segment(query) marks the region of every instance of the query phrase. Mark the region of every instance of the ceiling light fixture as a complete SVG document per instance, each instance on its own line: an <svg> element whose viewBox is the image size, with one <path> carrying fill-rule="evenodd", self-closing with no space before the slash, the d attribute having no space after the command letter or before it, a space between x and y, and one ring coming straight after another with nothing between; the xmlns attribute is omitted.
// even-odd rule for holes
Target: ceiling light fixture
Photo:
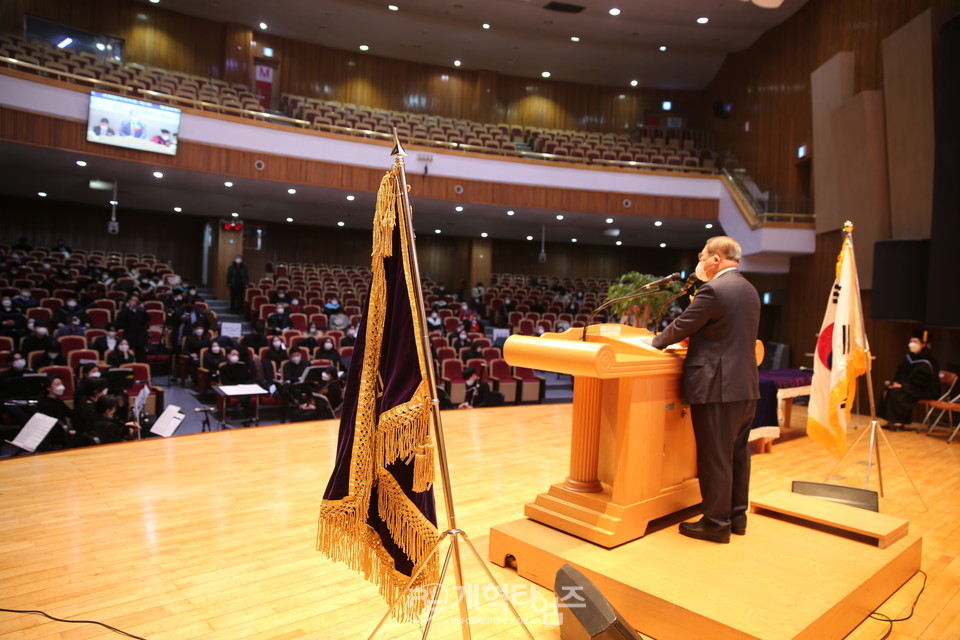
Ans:
<svg viewBox="0 0 960 640"><path fill-rule="evenodd" d="M345 222L343 221L338 221L337 224L338 227L343 227L345 226Z"/></svg>
<svg viewBox="0 0 960 640"><path fill-rule="evenodd" d="M440 234L443 232L439 228L434 230L435 234Z"/></svg>
<svg viewBox="0 0 960 640"><path fill-rule="evenodd" d="M564 218L565 217L561 214L558 214L557 213L556 218L558 221L562 221Z"/></svg>
<svg viewBox="0 0 960 640"><path fill-rule="evenodd" d="M492 27L491 26L489 23L483 23L482 26L483 29L488 30Z"/></svg>
<svg viewBox="0 0 960 640"><path fill-rule="evenodd" d="M552 74L548 71L543 71L540 75L544 78L549 78L551 75Z"/></svg>
<svg viewBox="0 0 960 640"><path fill-rule="evenodd" d="M298 191L294 188L289 188L287 191L287 193L291 195L295 195L297 192Z"/></svg>
<svg viewBox="0 0 960 640"><path fill-rule="evenodd" d="M660 248L666 248L666 243L662 242L659 245Z"/></svg>
<svg viewBox="0 0 960 640"><path fill-rule="evenodd" d="M224 186L228 188L232 188L234 185L234 183L230 181L225 181L224 184Z"/></svg>
<svg viewBox="0 0 960 640"><path fill-rule="evenodd" d="M388 5L388 9L391 11L398 11L399 9L400 8L396 5L390 4L392 5Z"/></svg>
<svg viewBox="0 0 960 640"><path fill-rule="evenodd" d="M460 67L461 65L461 61L458 59L453 61L453 63L455 67Z"/></svg>
<svg viewBox="0 0 960 640"><path fill-rule="evenodd" d="M364 44L360 44L362 45L359 45L359 50L365 52L369 50L369 45Z"/></svg>
<svg viewBox="0 0 960 640"><path fill-rule="evenodd" d="M712 229L714 225L711 223L706 223L705 226L706 229Z"/></svg>
<svg viewBox="0 0 960 640"><path fill-rule="evenodd" d="M527 235L529 236L526 236L526 240L531 241L535 238L531 235Z"/></svg>
<svg viewBox="0 0 960 640"><path fill-rule="evenodd" d="M709 22L709 18L705 17L701 17L697 19L697 23L703 25L708 23Z"/></svg>
<svg viewBox="0 0 960 640"><path fill-rule="evenodd" d="M288 217L284 220L289 223L291 223L295 220L291 217Z"/></svg>
<svg viewBox="0 0 960 640"><path fill-rule="evenodd" d="M455 207L455 211L459 213L460 212L462 212L464 208L462 208L464 207L459 205Z"/></svg>
<svg viewBox="0 0 960 640"><path fill-rule="evenodd" d="M269 27L268 26L265 22L261 22L260 21L259 26L261 30L265 30Z"/></svg>
<svg viewBox="0 0 960 640"><path fill-rule="evenodd" d="M667 51L667 47L665 45L661 45L659 48L659 51L663 52Z"/></svg>
<svg viewBox="0 0 960 640"><path fill-rule="evenodd" d="M571 238L571 242L574 243L575 243L579 240L576 238Z"/></svg>
<svg viewBox="0 0 960 640"><path fill-rule="evenodd" d="M571 36L570 39L573 42L580 42L580 37L576 36Z"/></svg>
<svg viewBox="0 0 960 640"><path fill-rule="evenodd" d="M618 240L615 243L616 246L620 246L622 245L622 241Z"/></svg>
<svg viewBox="0 0 960 640"><path fill-rule="evenodd" d="M663 225L662 221L658 220L654 222L654 226L659 227Z"/></svg>
<svg viewBox="0 0 960 640"><path fill-rule="evenodd" d="M672 102L670 101L663 101L662 104L662 110L665 111L670 111L672 108Z"/></svg>
<svg viewBox="0 0 960 640"><path fill-rule="evenodd" d="M232 212L231 215L232 217L237 218L239 217L239 213L235 212Z"/></svg>
<svg viewBox="0 0 960 640"><path fill-rule="evenodd" d="M78 160L77 159L76 164L81 167L85 167L87 166L87 162L83 160Z"/></svg>
<svg viewBox="0 0 960 640"><path fill-rule="evenodd" d="M515 211L511 210L508 210L506 213L506 215L511 216L515 215Z"/></svg>
<svg viewBox="0 0 960 640"><path fill-rule="evenodd" d="M160 0L148 0L153 4L159 4Z"/></svg>
<svg viewBox="0 0 960 640"><path fill-rule="evenodd" d="M634 79L630 81L630 85L633 87L635 87L639 85L638 80Z"/></svg>
<svg viewBox="0 0 960 640"><path fill-rule="evenodd" d="M178 206L177 206L173 208L173 209L174 212L178 213L182 212L182 208Z"/></svg>
<svg viewBox="0 0 960 640"><path fill-rule="evenodd" d="M488 233L487 232L483 232L480 234L482 238L486 238L488 237Z"/></svg>
<svg viewBox="0 0 960 640"><path fill-rule="evenodd" d="M162 179L164 176L164 174L163 173L159 171L155 171L152 175L156 178L158 179Z"/></svg>
<svg viewBox="0 0 960 640"><path fill-rule="evenodd" d="M616 16L620 15L620 9L616 8L611 8L608 13L612 16Z"/></svg>
<svg viewBox="0 0 960 640"><path fill-rule="evenodd" d="M66 37L56 45L57 47L62 49L70 45L73 41L73 39L69 37Z"/></svg>
<svg viewBox="0 0 960 640"><path fill-rule="evenodd" d="M46 197L49 195L45 192L41 191L36 194L40 197Z"/></svg>
<svg viewBox="0 0 960 640"><path fill-rule="evenodd" d="M612 224L614 222L613 218L608 218L604 221L608 224Z"/></svg>
<svg viewBox="0 0 960 640"><path fill-rule="evenodd" d="M355 200L355 196L351 195L347 195L346 198L346 200L351 201Z"/></svg>

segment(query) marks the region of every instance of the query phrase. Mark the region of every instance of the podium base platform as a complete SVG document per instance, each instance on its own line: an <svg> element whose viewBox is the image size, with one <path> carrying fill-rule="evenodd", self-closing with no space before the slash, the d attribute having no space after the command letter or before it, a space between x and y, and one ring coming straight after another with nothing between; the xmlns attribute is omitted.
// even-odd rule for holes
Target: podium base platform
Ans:
<svg viewBox="0 0 960 640"><path fill-rule="evenodd" d="M506 567L508 557L514 557L519 575L551 590L557 570L567 562L583 572L635 629L661 640L697 638L778 640L783 639L842 639L920 568L922 537L908 536L882 548L760 514L750 514L747 536L732 536L731 544L719 544L682 537L674 525L610 550L525 518L495 526L490 530L490 561Z"/></svg>

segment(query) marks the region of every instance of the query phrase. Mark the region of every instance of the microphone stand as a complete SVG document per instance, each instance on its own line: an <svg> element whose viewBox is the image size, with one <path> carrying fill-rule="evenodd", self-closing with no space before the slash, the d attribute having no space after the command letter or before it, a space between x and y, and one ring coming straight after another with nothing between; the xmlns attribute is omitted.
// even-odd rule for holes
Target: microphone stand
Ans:
<svg viewBox="0 0 960 640"><path fill-rule="evenodd" d="M688 293L698 279L695 275L691 275L682 287L680 292L668 298L661 307L656 320L656 326L659 330L661 320L665 311L672 302L677 299Z"/></svg>
<svg viewBox="0 0 960 640"><path fill-rule="evenodd" d="M668 290L666 286L654 288L635 291L630 294L609 300L598 307L592 312L584 326L581 338L581 341L586 341L587 330L591 322L599 312L619 302L644 297L650 295L658 294Z"/></svg>

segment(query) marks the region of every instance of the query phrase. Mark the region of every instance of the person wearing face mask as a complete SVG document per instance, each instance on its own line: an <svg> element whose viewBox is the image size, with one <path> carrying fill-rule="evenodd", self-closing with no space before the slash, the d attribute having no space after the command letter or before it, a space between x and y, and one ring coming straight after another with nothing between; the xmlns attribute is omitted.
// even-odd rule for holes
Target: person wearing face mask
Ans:
<svg viewBox="0 0 960 640"><path fill-rule="evenodd" d="M252 372L247 364L243 362L238 349L230 349L227 355L227 361L220 368L220 384L227 385L247 384L253 382Z"/></svg>
<svg viewBox="0 0 960 640"><path fill-rule="evenodd" d="M20 293L12 298L12 305L25 314L28 309L39 306L38 300L34 298L30 290L24 288Z"/></svg>
<svg viewBox="0 0 960 640"><path fill-rule="evenodd" d="M65 304L55 311L53 315L53 323L55 327L70 326L72 318L78 318L80 326L89 327L90 320L83 308L79 303L76 296L69 296L66 301Z"/></svg>
<svg viewBox="0 0 960 640"><path fill-rule="evenodd" d="M60 377L48 377L43 386L43 395L37 403L37 412L56 419L59 423L54 426L41 444L41 448L45 450L67 448L76 445L77 431L73 428L74 413L63 400L66 389L64 382Z"/></svg>
<svg viewBox="0 0 960 640"><path fill-rule="evenodd" d="M443 331L444 327L443 319L439 317L438 311L432 310L426 320L427 321L428 331Z"/></svg>
<svg viewBox="0 0 960 640"><path fill-rule="evenodd" d="M517 310L516 308L516 304L508 295L502 299L499 311L498 321L501 326L508 326L509 322L509 314Z"/></svg>
<svg viewBox="0 0 960 640"><path fill-rule="evenodd" d="M277 331L282 331L293 327L286 304L282 302L277 304L276 311L267 318L267 328Z"/></svg>
<svg viewBox="0 0 960 640"><path fill-rule="evenodd" d="M315 322L309 322L305 336L300 339L298 345L309 352L313 352L322 341L323 338L322 333L317 326Z"/></svg>
<svg viewBox="0 0 960 640"><path fill-rule="evenodd" d="M67 366L67 361L63 355L59 344L55 343L52 348L45 351L35 358L34 363L37 370L41 369L48 366Z"/></svg>
<svg viewBox="0 0 960 640"><path fill-rule="evenodd" d="M285 344L279 334L272 337L269 348L265 351L264 358L273 362L275 369L279 368L280 364L288 359L289 355Z"/></svg>
<svg viewBox="0 0 960 640"><path fill-rule="evenodd" d="M67 324L60 326L55 333L54 337L57 339L64 336L84 336L86 329L81 323L81 318L78 316L72 316Z"/></svg>
<svg viewBox="0 0 960 640"><path fill-rule="evenodd" d="M336 416L336 410L342 403L342 381L335 367L326 367L321 373L319 384L315 380L310 383L310 393L302 396L292 417L292 422L299 422L316 420L331 419Z"/></svg>
<svg viewBox="0 0 960 640"><path fill-rule="evenodd" d="M23 312L14 305L12 299L9 295L3 295L0 299L0 335L11 337L15 341L26 335L27 319Z"/></svg>
<svg viewBox="0 0 960 640"><path fill-rule="evenodd" d="M454 340L452 344L453 348L459 353L461 349L467 348L471 346L471 342L468 335L467 331L465 329L460 331L456 338Z"/></svg>
<svg viewBox="0 0 960 640"><path fill-rule="evenodd" d="M131 349L136 355L137 361L145 361L145 349L148 337L149 316L141 303L139 295L131 294L117 315L115 323L123 332L124 339L128 342Z"/></svg>
<svg viewBox="0 0 960 640"><path fill-rule="evenodd" d="M121 365L133 363L137 361L135 354L128 341L124 338L119 341L117 348L109 353L105 359L109 367L114 368L120 367Z"/></svg>
<svg viewBox="0 0 960 640"><path fill-rule="evenodd" d="M201 364L202 368L208 371L211 382L215 383L219 382L219 373L220 365L228 361L226 352L219 343L213 342L208 347L206 351L203 355Z"/></svg>
<svg viewBox="0 0 960 640"><path fill-rule="evenodd" d="M105 378L90 378L83 380L74 399L75 408L73 425L79 437L78 441L82 442L82 435L92 431L93 421L96 415L95 406L97 401L106 394L109 386Z"/></svg>
<svg viewBox="0 0 960 640"><path fill-rule="evenodd" d="M270 303L277 304L281 302L288 303L290 299L286 291L286 287L280 286L269 299Z"/></svg>
<svg viewBox="0 0 960 640"><path fill-rule="evenodd" d="M336 348L334 341L330 338L325 338L316 350L314 356L315 359L323 359L332 361L333 366L339 368L341 357L339 352Z"/></svg>
<svg viewBox="0 0 960 640"><path fill-rule="evenodd" d="M16 351L10 354L8 359L9 367L0 372L0 382L21 377L24 375L35 373L32 369L27 368L27 361L24 352Z"/></svg>
<svg viewBox="0 0 960 640"><path fill-rule="evenodd" d="M688 537L720 543L729 543L731 533L743 536L746 532L750 465L748 438L759 395L758 370L755 353L760 311L760 300L755 288L738 271L742 250L733 238L718 236L709 239L698 257L696 276L704 282L687 308L659 334L649 341L657 350L685 340L689 343L682 374L681 397L691 410L702 502L700 508L703 515L700 521L680 524L680 533Z"/></svg>
<svg viewBox="0 0 960 640"><path fill-rule="evenodd" d="M242 256L237 255L233 262L227 270L227 285L230 291L230 312L239 314L243 312L244 296L245 290L249 283L249 274L247 268L243 263Z"/></svg>
<svg viewBox="0 0 960 640"><path fill-rule="evenodd" d="M113 396L104 395L95 402L95 416L90 427L90 432L98 439L100 444L114 443L133 439L139 427L135 422L127 422L123 424L117 420L117 414L119 409L117 400Z"/></svg>
<svg viewBox="0 0 960 640"><path fill-rule="evenodd" d="M466 383L465 399L456 407L460 409L469 408L485 407L491 393L488 383L481 380L478 374L473 367L465 367L461 373Z"/></svg>
<svg viewBox="0 0 960 640"><path fill-rule="evenodd" d="M265 325L262 320L258 320L252 324L251 332L244 336L240 343L240 347L252 349L254 353L259 353L260 349L264 347L269 346L270 342L265 334Z"/></svg>
<svg viewBox="0 0 960 640"><path fill-rule="evenodd" d="M333 296L323 307L321 311L329 317L339 313L342 313L343 309L337 297Z"/></svg>
<svg viewBox="0 0 960 640"><path fill-rule="evenodd" d="M193 367L199 364L200 353L203 348L209 348L211 344L206 328L202 323L195 323L192 327L191 333L186 338L183 342L184 346L183 353L190 358Z"/></svg>
<svg viewBox="0 0 960 640"><path fill-rule="evenodd" d="M41 323L36 323L32 333L25 336L21 342L21 351L25 353L30 353L34 351L41 351L50 349L58 343L49 335L49 330L47 326Z"/></svg>
<svg viewBox="0 0 960 640"><path fill-rule="evenodd" d="M97 337L91 344L91 348L97 351L101 360L104 359L107 351L117 350L116 349L119 342L117 326L111 323L106 326L106 335Z"/></svg>
<svg viewBox="0 0 960 640"><path fill-rule="evenodd" d="M910 339L907 345L908 352L900 362L892 379L885 382L885 389L877 414L888 421L884 428L899 431L912 422L913 411L920 399L936 399L940 394L940 368L927 343L927 331L916 331Z"/></svg>
<svg viewBox="0 0 960 640"><path fill-rule="evenodd" d="M309 361L305 358L303 353L299 348L291 351L289 358L283 365L281 369L281 379L285 382L294 383L299 381L304 372L310 365Z"/></svg>
<svg viewBox="0 0 960 640"><path fill-rule="evenodd" d="M290 314L299 313L304 313L304 306L299 298L295 296L291 298L287 308Z"/></svg>
<svg viewBox="0 0 960 640"><path fill-rule="evenodd" d="M345 335L341 338L340 343L340 347L356 346L357 327L352 325L346 329Z"/></svg>

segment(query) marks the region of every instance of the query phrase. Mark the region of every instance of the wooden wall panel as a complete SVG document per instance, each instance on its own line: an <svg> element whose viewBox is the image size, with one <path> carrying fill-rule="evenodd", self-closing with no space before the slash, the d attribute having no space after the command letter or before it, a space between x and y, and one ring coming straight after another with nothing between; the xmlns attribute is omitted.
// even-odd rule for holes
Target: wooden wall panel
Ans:
<svg viewBox="0 0 960 640"><path fill-rule="evenodd" d="M47 199L24 200L0 196L0 208L3 212L3 238L6 243L25 235L35 246L52 246L60 237L74 249L99 250L155 254L160 261L170 264L175 271L195 281L199 281L202 271L203 231L207 219L196 216L180 216L163 213L119 209L117 216L121 232L116 236L108 234L106 230L110 215L109 207L60 202Z"/></svg>
<svg viewBox="0 0 960 640"><path fill-rule="evenodd" d="M815 187L813 201L816 214L815 225L817 233L842 228L844 220L851 214L839 209L840 192L845 188L839 177L838 166L840 160L836 152L833 133L834 121L831 114L853 96L855 55L850 52L840 52L811 74L811 84L813 163L813 176Z"/></svg>
<svg viewBox="0 0 960 640"><path fill-rule="evenodd" d="M251 87L253 83L253 61L254 47L253 32L250 26L230 22L223 24L224 38L224 49L223 53L224 67L222 79L232 84L243 84Z"/></svg>
<svg viewBox="0 0 960 640"><path fill-rule="evenodd" d="M748 169L762 190L791 194L799 193L804 183L802 171L794 162L797 146L811 142L810 74L840 51L851 51L855 54L854 91L883 89L881 42L884 38L931 6L955 10L960 9L960 0L811 0L784 23L770 30L744 51L729 55L714 80L702 93L702 119L704 128L718 130L720 150L731 150ZM725 120L712 116L711 105L717 100L733 105L730 117ZM750 132L744 132L744 125L749 120ZM927 55L925 50L912 55Z"/></svg>
<svg viewBox="0 0 960 640"><path fill-rule="evenodd" d="M12 10L19 14L9 18L17 26L17 32L22 29L22 15L27 14L96 33L104 33L125 39L125 59L166 69L217 78L221 78L224 46L224 30L222 24L168 11L150 3L127 0L25 0Z"/></svg>
<svg viewBox="0 0 960 640"><path fill-rule="evenodd" d="M934 96L932 59L925 53L933 50L932 11L926 11L883 41L884 99L890 187L891 230L895 238L929 238L931 229L934 167Z"/></svg>

